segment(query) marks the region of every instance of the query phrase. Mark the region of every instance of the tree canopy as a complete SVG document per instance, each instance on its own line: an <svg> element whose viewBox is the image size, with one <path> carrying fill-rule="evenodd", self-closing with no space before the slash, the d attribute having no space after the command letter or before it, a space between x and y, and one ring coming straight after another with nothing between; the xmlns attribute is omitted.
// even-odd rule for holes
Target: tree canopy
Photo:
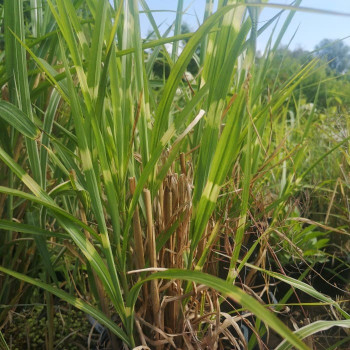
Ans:
<svg viewBox="0 0 350 350"><path fill-rule="evenodd" d="M316 47L317 52L317 56L325 60L327 60L330 68L338 73L344 73L349 69L350 65L350 48L341 41L337 40L323 39Z"/></svg>

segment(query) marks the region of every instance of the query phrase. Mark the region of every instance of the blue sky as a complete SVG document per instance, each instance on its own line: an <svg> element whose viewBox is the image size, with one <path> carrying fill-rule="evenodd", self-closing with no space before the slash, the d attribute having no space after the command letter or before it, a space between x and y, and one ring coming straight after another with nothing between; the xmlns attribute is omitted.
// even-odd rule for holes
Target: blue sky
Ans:
<svg viewBox="0 0 350 350"><path fill-rule="evenodd" d="M297 29L298 29L290 48L303 48L307 50L313 50L316 45L324 38L333 39L340 39L350 35L350 17L343 17L332 15L327 15L312 13L307 13L297 12L292 23L287 32L283 43L287 44ZM350 0L303 0L302 6L346 13L350 13ZM198 19L202 22L205 0L184 0L184 7L189 9L182 19L188 23L193 31L198 27ZM176 11L177 0L145 0L151 9ZM154 16L158 24L164 23L160 28L162 33L173 22L175 15L173 12L156 12ZM273 16L279 10L271 9L264 9L261 14L260 19L261 23ZM141 25L143 37L147 35L151 28L145 16L141 14ZM258 49L262 50L266 43L269 34L267 34L258 39ZM270 0L270 3L282 4L286 5L291 3L291 0ZM350 38L343 41L350 46Z"/></svg>

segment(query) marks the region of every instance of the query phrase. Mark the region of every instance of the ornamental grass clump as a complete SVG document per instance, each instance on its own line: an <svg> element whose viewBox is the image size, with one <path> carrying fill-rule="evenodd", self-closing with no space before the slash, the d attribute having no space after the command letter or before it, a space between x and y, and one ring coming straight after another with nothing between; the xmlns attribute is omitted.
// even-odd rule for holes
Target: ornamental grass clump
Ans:
<svg viewBox="0 0 350 350"><path fill-rule="evenodd" d="M12 305L28 290L28 283L44 290L48 326L47 349L54 349L53 314L55 296L83 311L108 330L112 346L117 349L123 341L123 347L212 349L224 346L225 342L236 348L263 347L264 336L270 327L285 341L279 348L309 349L301 339L329 324L311 324L298 334L289 329L276 315L277 309L262 303L266 289L259 295L251 289L257 270L267 280L271 276L334 306L341 316L333 325L349 327L349 316L341 306L303 282L269 270L270 238L286 218L284 207L300 187L309 170L299 171L314 111L309 116L297 149L285 150L285 141L276 136L294 96L293 91L314 70L317 60L311 60L284 83L266 91L265 77L274 61L274 54L301 1L296 1L258 28L258 16L266 1L257 4L250 1L220 1L214 13L212 0L207 0L203 22L194 33L181 34L181 26L184 2L178 1L175 21L162 36L146 1L87 1L43 0L30 2L29 12L23 11L23 0L4 0L5 50L1 81L8 93L0 103L1 130L0 147L1 171L0 202L4 204L0 226L5 231L0 240L9 252L3 254L1 283L11 286L0 294L1 304ZM276 40L270 39L260 64L255 64L257 38L277 21L284 10L290 10ZM154 39L142 40L140 30L140 11L146 15L152 27ZM170 68L170 76L159 78L152 69L160 57ZM296 167L276 180L273 171L291 158ZM187 68L194 56L198 57L198 75L188 80ZM248 338L239 326L243 319L251 330ZM251 271L248 279L242 283L241 277L248 267ZM189 39L181 52L178 42ZM269 191L264 192L263 187L274 182ZM165 45L172 43L172 52L168 52Z"/></svg>

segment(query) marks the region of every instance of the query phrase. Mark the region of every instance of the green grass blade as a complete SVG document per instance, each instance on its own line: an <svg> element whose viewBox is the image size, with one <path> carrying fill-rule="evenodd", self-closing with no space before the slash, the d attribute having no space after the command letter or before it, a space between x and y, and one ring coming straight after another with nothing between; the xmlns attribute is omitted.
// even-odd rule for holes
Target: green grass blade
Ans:
<svg viewBox="0 0 350 350"><path fill-rule="evenodd" d="M306 283L285 275L275 272L266 270L255 266L248 263L246 263L246 266L257 270L265 273L270 276L278 279L296 288L321 301L332 304L342 315L344 317L349 320L350 319L350 315L340 307L338 303L333 300L329 297L319 292L314 288Z"/></svg>
<svg viewBox="0 0 350 350"><path fill-rule="evenodd" d="M104 37L105 26L107 14L107 3L105 0L101 0L97 2L97 16L94 29L93 34L92 42L89 55L89 62L87 78L87 82L90 94L94 102L96 102L98 94L98 90L100 79L101 70L102 52L104 41L103 39Z"/></svg>
<svg viewBox="0 0 350 350"><path fill-rule="evenodd" d="M49 201L44 198L39 198L28 193L14 189L6 187L0 186L0 193L11 195L31 201L31 202L39 204L46 208L50 210L54 213L69 220L75 224L86 230L93 235L95 239L99 242L101 241L100 237L96 234L97 233L74 216L70 214L63 209L59 207L53 202Z"/></svg>
<svg viewBox="0 0 350 350"><path fill-rule="evenodd" d="M11 349L7 346L9 345L7 344L1 331L0 332L0 345L2 349L6 350L10 350Z"/></svg>
<svg viewBox="0 0 350 350"><path fill-rule="evenodd" d="M36 126L19 108L12 104L8 102L4 101L0 101L0 117L15 128L18 131L25 136L31 139L36 140L41 135L40 130Z"/></svg>
<svg viewBox="0 0 350 350"><path fill-rule="evenodd" d="M180 34L181 32L182 13L183 11L183 0L178 0L177 4L177 8L175 21L174 34L175 36ZM179 43L180 42L176 41L173 43L172 52L172 61L175 62L177 58L178 54L179 47Z"/></svg>
<svg viewBox="0 0 350 350"><path fill-rule="evenodd" d="M333 327L350 328L350 320L341 320L337 321L317 321L303 327L294 332L297 335L302 339L317 333L323 331L327 330ZM292 346L285 341L284 341L278 345L275 349L276 350L287 350L292 349Z"/></svg>
<svg viewBox="0 0 350 350"><path fill-rule="evenodd" d="M7 56L6 61L7 73L10 79L9 83L10 89L10 100L18 106L22 111L33 123L34 117L31 104L27 69L26 54L25 50L15 37L19 37L22 42L24 41L25 33L23 13L23 4L22 0L17 1L5 0L5 17L6 21L5 28L5 39L7 48L5 52ZM29 161L34 177L39 184L41 184L41 176L39 155L36 142L32 139L26 138L26 144L28 152Z"/></svg>
<svg viewBox="0 0 350 350"><path fill-rule="evenodd" d="M46 237L53 237L61 239L68 239L69 237L68 235L63 233L45 230L31 225L5 220L0 220L0 229L14 231L12 232L17 232L34 235L40 235Z"/></svg>
<svg viewBox="0 0 350 350"><path fill-rule="evenodd" d="M43 134L41 142L42 146L40 150L40 162L42 174L43 182L43 188L46 189L46 177L47 169L48 151L47 151L49 144L50 138L49 136L51 133L55 116L58 108L59 103L61 98L57 90L53 90L50 96L50 98L44 117L43 130Z"/></svg>
<svg viewBox="0 0 350 350"><path fill-rule="evenodd" d="M165 131L168 124L168 119L171 106L175 93L183 74L186 70L187 66L191 59L196 48L199 44L204 36L208 33L222 16L234 8L234 6L228 6L219 10L209 18L207 20L197 31L192 37L187 44L173 68L164 89L164 93L157 109L152 135L151 148L151 152L155 149L159 142L161 136Z"/></svg>
<svg viewBox="0 0 350 350"><path fill-rule="evenodd" d="M43 289L49 292L77 308L82 311L90 315L95 319L105 326L109 329L127 344L130 345L129 339L123 330L114 322L108 318L101 312L82 300L71 295L63 291L48 284L39 281L32 278L16 272L12 271L0 266L0 271L4 273Z"/></svg>

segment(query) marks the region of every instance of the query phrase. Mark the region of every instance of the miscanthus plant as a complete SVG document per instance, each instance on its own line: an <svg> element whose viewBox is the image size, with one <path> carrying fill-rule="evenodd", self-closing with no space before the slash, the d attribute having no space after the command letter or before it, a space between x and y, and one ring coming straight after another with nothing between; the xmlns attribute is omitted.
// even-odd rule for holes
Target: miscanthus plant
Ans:
<svg viewBox="0 0 350 350"><path fill-rule="evenodd" d="M254 348L270 326L286 341L278 348L308 349L301 338L331 326L327 322L310 325L296 334L289 330L267 306L240 282L240 272L250 266L250 282L257 270L302 290L323 302L332 304L341 317L331 324L349 328L349 315L335 302L304 283L267 269L265 263L269 237L285 214L284 207L309 171L298 172L298 165L304 161L304 143L314 116L312 111L298 140L301 146L279 159L285 141L280 133L294 89L311 73L317 61L311 61L278 87L266 87L264 79L273 61L274 54L295 12L290 11L280 32L268 44L259 65L255 65L256 43L259 36L279 19L281 12L258 29L258 16L265 1L218 1L217 11L213 12L213 1L207 0L204 20L195 33L180 34L184 2L178 1L175 21L162 36L146 1L91 0L87 1L43 0L26 2L26 12L22 0L5 0L2 14L5 42L1 71L2 97L0 104L1 213L2 273L1 304L16 303L21 294L28 292L28 283L44 289L48 319L48 348L54 348L54 335L51 326L54 295L82 310L109 329L114 349L122 341L125 348L217 348L226 339L232 347ZM278 175L279 190L268 200L259 200L257 194L276 168L293 155L295 170ZM271 224L260 231L250 250L243 250L250 238L247 230L268 216ZM140 31L140 10L146 15L153 29L153 39L142 41ZM161 78L154 75L153 66L160 58L170 69L170 76ZM251 315L255 321L247 321L254 331L248 340L237 323ZM195 56L199 73L193 77L186 74L187 66ZM226 298L236 303L224 313L220 307ZM171 53L164 46L172 43ZM296 9L288 6L280 11ZM224 267L218 262L226 258ZM11 277L22 281L17 285ZM247 313L237 311L238 306Z"/></svg>

